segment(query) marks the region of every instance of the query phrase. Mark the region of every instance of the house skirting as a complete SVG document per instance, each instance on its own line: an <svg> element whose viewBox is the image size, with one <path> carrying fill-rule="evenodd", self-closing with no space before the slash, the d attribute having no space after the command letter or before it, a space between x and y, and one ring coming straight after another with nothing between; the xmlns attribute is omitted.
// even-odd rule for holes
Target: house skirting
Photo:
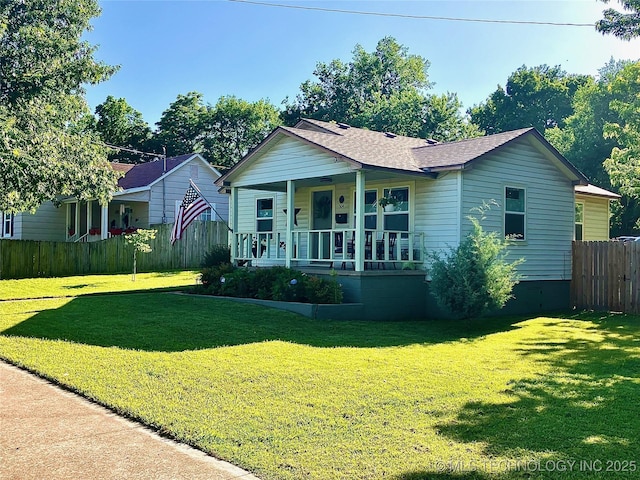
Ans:
<svg viewBox="0 0 640 480"><path fill-rule="evenodd" d="M336 278L343 287L344 304L334 305L312 304L229 297L215 297L237 302L250 303L297 313L313 319L354 320L373 320L380 321L452 318L441 309L429 291L429 282L425 281L424 271L386 271L382 272L340 272ZM521 281L514 289L514 298L510 300L504 308L489 315L494 316L540 314L548 312L568 310L570 305L570 281ZM314 275L329 278L330 274L313 271Z"/></svg>
<svg viewBox="0 0 640 480"><path fill-rule="evenodd" d="M345 303L361 305L361 318L368 320L438 319L451 317L440 308L429 290L429 282L425 280L424 271L387 271L339 272L337 279L342 285ZM516 285L513 292L514 298L508 301L504 308L490 315L512 315L535 314L570 309L570 281L553 280L555 281L523 281ZM319 276L326 276L315 272Z"/></svg>

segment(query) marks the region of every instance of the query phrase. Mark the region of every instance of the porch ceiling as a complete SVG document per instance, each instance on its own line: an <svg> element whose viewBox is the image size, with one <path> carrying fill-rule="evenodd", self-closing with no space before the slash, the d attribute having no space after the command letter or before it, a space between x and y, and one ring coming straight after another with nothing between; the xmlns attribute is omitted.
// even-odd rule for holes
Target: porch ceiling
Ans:
<svg viewBox="0 0 640 480"><path fill-rule="evenodd" d="M327 186L340 184L351 183L355 184L355 173L298 179L294 179L296 188ZM437 175L428 174L411 174L401 173L395 170L377 169L367 170L365 172L365 183L371 181L413 179L417 176L421 178L429 178L433 179ZM243 185L242 188L281 192L286 192L287 180L277 182L252 185Z"/></svg>

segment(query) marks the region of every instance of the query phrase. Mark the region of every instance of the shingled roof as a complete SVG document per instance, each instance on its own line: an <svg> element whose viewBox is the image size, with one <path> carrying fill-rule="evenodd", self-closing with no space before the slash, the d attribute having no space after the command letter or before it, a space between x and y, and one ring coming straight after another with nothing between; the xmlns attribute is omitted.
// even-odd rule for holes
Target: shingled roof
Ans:
<svg viewBox="0 0 640 480"><path fill-rule="evenodd" d="M119 179L118 186L125 190L147 186L162 177L164 173L169 172L194 156L193 153L172 157L166 158L166 172L164 172L164 163L161 159L134 165L128 164L112 163L112 168L117 171L125 172L125 176Z"/></svg>
<svg viewBox="0 0 640 480"><path fill-rule="evenodd" d="M224 180L244 165L270 143L273 138L280 134L299 139L336 157L352 163L361 168L380 168L412 173L427 173L462 168L471 162L499 149L512 142L530 135L547 147L550 153L582 182L587 183L586 178L571 164L533 128L527 128L454 142L440 143L434 141L353 127L345 124L308 119L303 119L293 127L278 127L254 150L219 180Z"/></svg>

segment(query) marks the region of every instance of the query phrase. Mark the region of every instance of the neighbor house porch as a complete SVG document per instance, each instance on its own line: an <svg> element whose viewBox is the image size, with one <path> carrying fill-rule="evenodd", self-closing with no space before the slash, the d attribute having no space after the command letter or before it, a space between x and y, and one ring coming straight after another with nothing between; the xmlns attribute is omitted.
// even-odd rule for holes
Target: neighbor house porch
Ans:
<svg viewBox="0 0 640 480"><path fill-rule="evenodd" d="M149 202L145 201L125 199L116 197L106 206L101 206L96 200L86 201L80 201L76 199L69 199L62 202L66 210L65 239L69 242L90 242L102 240L118 235L132 232L139 228L149 228Z"/></svg>

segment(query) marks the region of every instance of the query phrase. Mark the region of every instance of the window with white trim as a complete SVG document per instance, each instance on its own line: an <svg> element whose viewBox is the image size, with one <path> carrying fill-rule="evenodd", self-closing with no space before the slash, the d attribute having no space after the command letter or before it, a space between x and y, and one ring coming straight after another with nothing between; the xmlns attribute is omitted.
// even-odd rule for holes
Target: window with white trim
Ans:
<svg viewBox="0 0 640 480"><path fill-rule="evenodd" d="M213 213L211 208L207 208L199 217L198 219L203 222L214 221L216 216ZM211 205L215 208L216 206L215 204Z"/></svg>
<svg viewBox="0 0 640 480"><path fill-rule="evenodd" d="M377 206L377 190L365 190L364 215L364 228L367 230L377 230L377 213L378 215ZM356 204L356 195L354 192L354 214L355 216ZM354 219L354 226L355 224L355 217Z"/></svg>
<svg viewBox="0 0 640 480"><path fill-rule="evenodd" d="M577 242L583 240L584 218L584 202L576 202L575 207L575 231L574 238Z"/></svg>
<svg viewBox="0 0 640 480"><path fill-rule="evenodd" d="M13 221L14 217L13 214L3 212L2 215L3 222L2 223L2 238L8 238L13 236Z"/></svg>
<svg viewBox="0 0 640 480"><path fill-rule="evenodd" d="M505 187L504 218L504 236L509 239L522 241L526 239L526 193L524 188Z"/></svg>
<svg viewBox="0 0 640 480"><path fill-rule="evenodd" d="M262 198L257 200L256 205L256 230L259 232L273 232L274 204L274 198Z"/></svg>
<svg viewBox="0 0 640 480"><path fill-rule="evenodd" d="M383 192L383 197L393 199L392 207L388 206L383 209L383 226L385 231L409 231L409 210L410 204L408 187L395 187L391 188L385 188Z"/></svg>

